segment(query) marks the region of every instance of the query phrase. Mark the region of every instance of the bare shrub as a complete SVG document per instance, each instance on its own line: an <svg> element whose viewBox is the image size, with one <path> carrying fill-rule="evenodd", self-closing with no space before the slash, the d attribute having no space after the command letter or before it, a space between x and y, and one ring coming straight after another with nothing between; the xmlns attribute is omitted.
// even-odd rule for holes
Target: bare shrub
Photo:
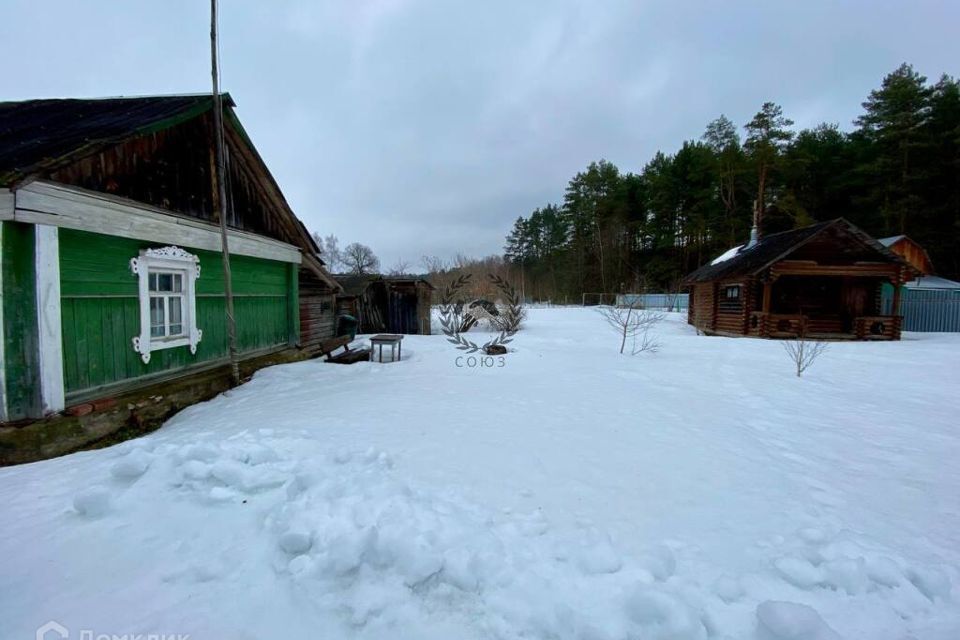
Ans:
<svg viewBox="0 0 960 640"><path fill-rule="evenodd" d="M404 276L410 274L411 263L402 259L398 259L392 267L387 271L387 275L392 276Z"/></svg>
<svg viewBox="0 0 960 640"><path fill-rule="evenodd" d="M659 349L661 344L657 339L655 335L650 334L650 327L653 325L646 325L639 333L633 337L631 355L636 355L645 352L656 353Z"/></svg>
<svg viewBox="0 0 960 640"><path fill-rule="evenodd" d="M663 313L643 308L638 301L629 305L617 306L606 306L598 308L598 312L621 339L619 352L623 354L628 340L631 340L632 350L632 355L646 351L651 352L656 351L660 346L655 337L650 334L650 330L666 317Z"/></svg>
<svg viewBox="0 0 960 640"><path fill-rule="evenodd" d="M820 340L808 340L806 336L805 323L801 322L796 338L789 340L785 340L782 345L790 360L794 363L797 377L801 377L803 373L827 348L827 343Z"/></svg>

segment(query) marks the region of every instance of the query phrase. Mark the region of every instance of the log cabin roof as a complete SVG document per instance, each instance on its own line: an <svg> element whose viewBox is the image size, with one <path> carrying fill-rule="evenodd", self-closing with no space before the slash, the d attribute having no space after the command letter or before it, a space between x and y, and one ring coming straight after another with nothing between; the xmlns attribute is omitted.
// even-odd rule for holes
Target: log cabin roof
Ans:
<svg viewBox="0 0 960 640"><path fill-rule="evenodd" d="M838 229L846 233L849 237L874 250L884 259L906 265L905 261L874 238L843 218L839 218L801 228L763 236L753 247L742 248L733 256L723 260L705 264L685 277L683 283L688 285L700 282L708 282L755 275L784 258L814 238L830 229Z"/></svg>
<svg viewBox="0 0 960 640"><path fill-rule="evenodd" d="M75 157L88 154L131 137L163 129L211 110L212 102L210 94L86 99L42 99L13 102L0 102L0 185L8 184L43 170L48 170ZM236 106L228 94L223 94L223 104L227 107Z"/></svg>
<svg viewBox="0 0 960 640"><path fill-rule="evenodd" d="M212 110L214 104L210 94L178 95L81 99L42 99L12 102L0 102L0 186L9 186L34 176L45 175L80 158L92 155L126 140L168 129L203 115ZM228 93L221 95L225 111L224 124L237 134L259 169L272 201L285 219L288 231L282 239L301 248L304 264L332 289L338 290L339 286L326 270L319 256L319 249L306 227L289 206L275 180L233 111L235 103Z"/></svg>

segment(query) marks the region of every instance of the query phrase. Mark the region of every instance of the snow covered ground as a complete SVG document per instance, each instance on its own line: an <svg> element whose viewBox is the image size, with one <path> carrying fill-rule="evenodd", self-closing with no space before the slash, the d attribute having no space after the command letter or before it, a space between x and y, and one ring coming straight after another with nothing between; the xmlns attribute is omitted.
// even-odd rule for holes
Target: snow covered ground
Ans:
<svg viewBox="0 0 960 640"><path fill-rule="evenodd" d="M778 342L699 337L676 314L660 327L661 351L634 357L617 355L618 340L590 309L535 309L501 368L457 367L458 352L440 336L407 337L401 364L337 366L314 361L265 369L243 387L179 414L157 433L118 446L0 471L0 638L33 638L35 629L50 619L79 634L190 634L191 640L358 638L794 639L943 640L960 638L960 335L909 334L899 343L837 343L798 380Z"/></svg>

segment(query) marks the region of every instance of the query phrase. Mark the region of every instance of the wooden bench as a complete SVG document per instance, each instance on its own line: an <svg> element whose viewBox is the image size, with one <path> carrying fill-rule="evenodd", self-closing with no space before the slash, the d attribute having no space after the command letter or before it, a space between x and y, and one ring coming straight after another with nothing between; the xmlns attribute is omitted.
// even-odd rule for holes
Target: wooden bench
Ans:
<svg viewBox="0 0 960 640"><path fill-rule="evenodd" d="M341 336L320 343L319 347L320 355L326 356L326 362L340 364L351 364L362 361L368 361L370 358L370 349L350 349L351 338L348 336ZM336 355L333 353L342 347L344 351Z"/></svg>

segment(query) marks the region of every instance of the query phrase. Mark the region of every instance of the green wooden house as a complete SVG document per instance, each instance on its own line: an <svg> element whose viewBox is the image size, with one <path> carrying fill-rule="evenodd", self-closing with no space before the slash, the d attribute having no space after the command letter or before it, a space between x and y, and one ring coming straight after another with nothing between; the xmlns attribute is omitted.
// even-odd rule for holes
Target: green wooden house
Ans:
<svg viewBox="0 0 960 640"><path fill-rule="evenodd" d="M220 389L227 354L221 245L212 176L212 98L208 95L85 100L40 100L0 103L0 424L0 456L30 439L39 457L68 448L82 445L148 413L136 400L138 392L164 396L164 390L197 387L190 380L217 381L203 386L209 392L154 409L159 416ZM333 335L336 283L326 271L310 234L296 217L233 111L234 102L224 95L229 241L239 349L247 372L264 363L307 357L318 341ZM61 437L39 432L26 438L25 423L66 410L76 418L92 412L105 406L111 419L84 418Z"/></svg>

